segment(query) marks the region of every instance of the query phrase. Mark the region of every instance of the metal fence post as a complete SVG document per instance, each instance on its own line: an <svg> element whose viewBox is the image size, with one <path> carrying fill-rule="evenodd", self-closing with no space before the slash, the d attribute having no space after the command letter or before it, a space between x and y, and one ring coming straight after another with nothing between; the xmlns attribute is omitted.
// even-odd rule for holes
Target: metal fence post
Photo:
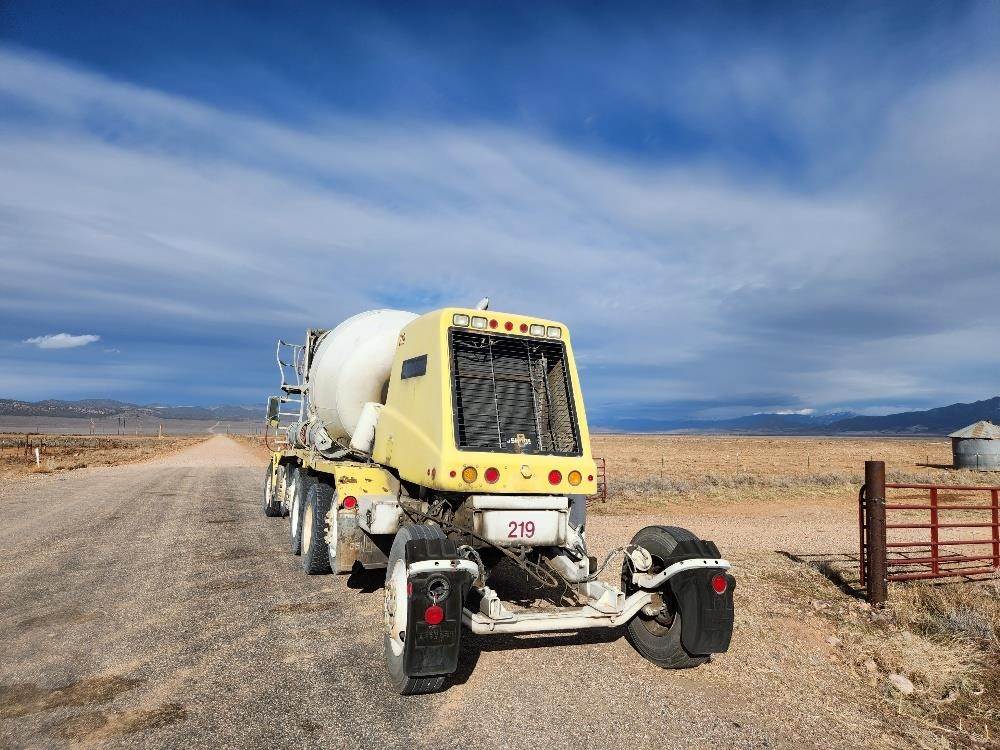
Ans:
<svg viewBox="0 0 1000 750"><path fill-rule="evenodd" d="M992 532L991 536L992 540L993 566L1000 571L1000 491L994 488L991 492L991 514Z"/></svg>
<svg viewBox="0 0 1000 750"><path fill-rule="evenodd" d="M866 526L868 547L867 554L867 600L871 605L883 604L887 598L886 533L885 502L885 464L881 461L865 461Z"/></svg>

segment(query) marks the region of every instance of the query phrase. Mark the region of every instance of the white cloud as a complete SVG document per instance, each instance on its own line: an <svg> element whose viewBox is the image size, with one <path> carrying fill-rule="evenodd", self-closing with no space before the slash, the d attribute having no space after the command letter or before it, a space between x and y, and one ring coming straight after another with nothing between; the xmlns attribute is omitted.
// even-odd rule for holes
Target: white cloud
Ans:
<svg viewBox="0 0 1000 750"><path fill-rule="evenodd" d="M100 336L91 334L73 335L66 333L58 333L30 338L25 340L24 343L36 345L39 349L61 349L82 347L100 340Z"/></svg>
<svg viewBox="0 0 1000 750"><path fill-rule="evenodd" d="M258 335L259 355L238 361L226 342L210 350L219 383L245 362L260 360L274 330L293 336L309 325L330 325L359 310L390 304L468 303L490 294L494 307L564 320L572 329L590 402L605 403L626 394L638 403L767 392L785 396L773 408L910 397L930 400L979 388L987 376L958 375L984 358L983 339L967 332L996 329L1000 219L988 197L1000 193L1000 155L991 137L995 114L988 70L936 81L883 114L884 127L866 138L853 170L834 181L802 187L695 158L648 164L575 150L529 132L470 125L313 118L311 127L290 127L210 107L0 48L0 93L37 117L31 128L0 124L0 247L6 270L0 278L0 316L18 314L82 320L91 330L141 322L165 338L198 342L207 334ZM810 173L825 174L825 150L802 145ZM927 368L946 338L949 377ZM768 91L784 88L782 75L766 75Z"/></svg>

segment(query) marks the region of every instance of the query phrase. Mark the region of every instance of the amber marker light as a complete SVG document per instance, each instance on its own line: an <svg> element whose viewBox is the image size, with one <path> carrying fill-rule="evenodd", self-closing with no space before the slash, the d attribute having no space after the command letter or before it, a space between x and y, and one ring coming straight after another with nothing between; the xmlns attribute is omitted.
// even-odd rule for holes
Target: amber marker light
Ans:
<svg viewBox="0 0 1000 750"><path fill-rule="evenodd" d="M476 469L472 466L468 466L463 469L462 473L462 477L465 482L470 484L476 481L478 477L478 473Z"/></svg>
<svg viewBox="0 0 1000 750"><path fill-rule="evenodd" d="M582 475L578 470L574 470L568 473L568 480L571 485L576 486L580 484L582 480Z"/></svg>

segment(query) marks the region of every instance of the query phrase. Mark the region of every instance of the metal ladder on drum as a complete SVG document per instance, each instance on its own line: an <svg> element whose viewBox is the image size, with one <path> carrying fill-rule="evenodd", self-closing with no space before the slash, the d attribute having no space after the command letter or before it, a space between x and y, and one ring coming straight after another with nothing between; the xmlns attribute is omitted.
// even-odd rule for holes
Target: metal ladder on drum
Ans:
<svg viewBox="0 0 1000 750"><path fill-rule="evenodd" d="M283 394L278 398L281 405L290 404L297 407L296 411L279 410L278 415L279 422L275 429L276 445L287 445L287 425L280 424L283 417L299 420L304 418L305 397L304 370L305 345L286 342L279 338L276 349L276 359L281 376L280 390Z"/></svg>

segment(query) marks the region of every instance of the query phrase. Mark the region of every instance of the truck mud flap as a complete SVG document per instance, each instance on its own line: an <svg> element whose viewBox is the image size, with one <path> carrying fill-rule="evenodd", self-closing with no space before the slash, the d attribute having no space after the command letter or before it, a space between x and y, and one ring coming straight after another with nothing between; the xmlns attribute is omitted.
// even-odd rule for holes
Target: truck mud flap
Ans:
<svg viewBox="0 0 1000 750"><path fill-rule="evenodd" d="M358 525L357 513L350 510L340 509L337 513L336 568L335 573L350 573L355 563L358 559L360 550L359 537L362 533Z"/></svg>
<svg viewBox="0 0 1000 750"><path fill-rule="evenodd" d="M468 575L445 564L438 569L413 573L408 576L408 582L411 587L408 604L404 669L407 676L416 677L450 674L457 670L461 636L464 590L468 583ZM449 561L459 559L455 542L445 539L416 539L406 543L406 560L408 565L424 561ZM431 607L436 608L432 616L428 616Z"/></svg>
<svg viewBox="0 0 1000 750"><path fill-rule="evenodd" d="M735 587L735 578L720 569L705 568L684 572L669 580L669 585L674 595L682 620L681 640L685 650L691 654L702 655L725 652L729 649L734 623L733 591ZM715 575L725 576L727 583L726 590L720 594L714 590L712 580Z"/></svg>

